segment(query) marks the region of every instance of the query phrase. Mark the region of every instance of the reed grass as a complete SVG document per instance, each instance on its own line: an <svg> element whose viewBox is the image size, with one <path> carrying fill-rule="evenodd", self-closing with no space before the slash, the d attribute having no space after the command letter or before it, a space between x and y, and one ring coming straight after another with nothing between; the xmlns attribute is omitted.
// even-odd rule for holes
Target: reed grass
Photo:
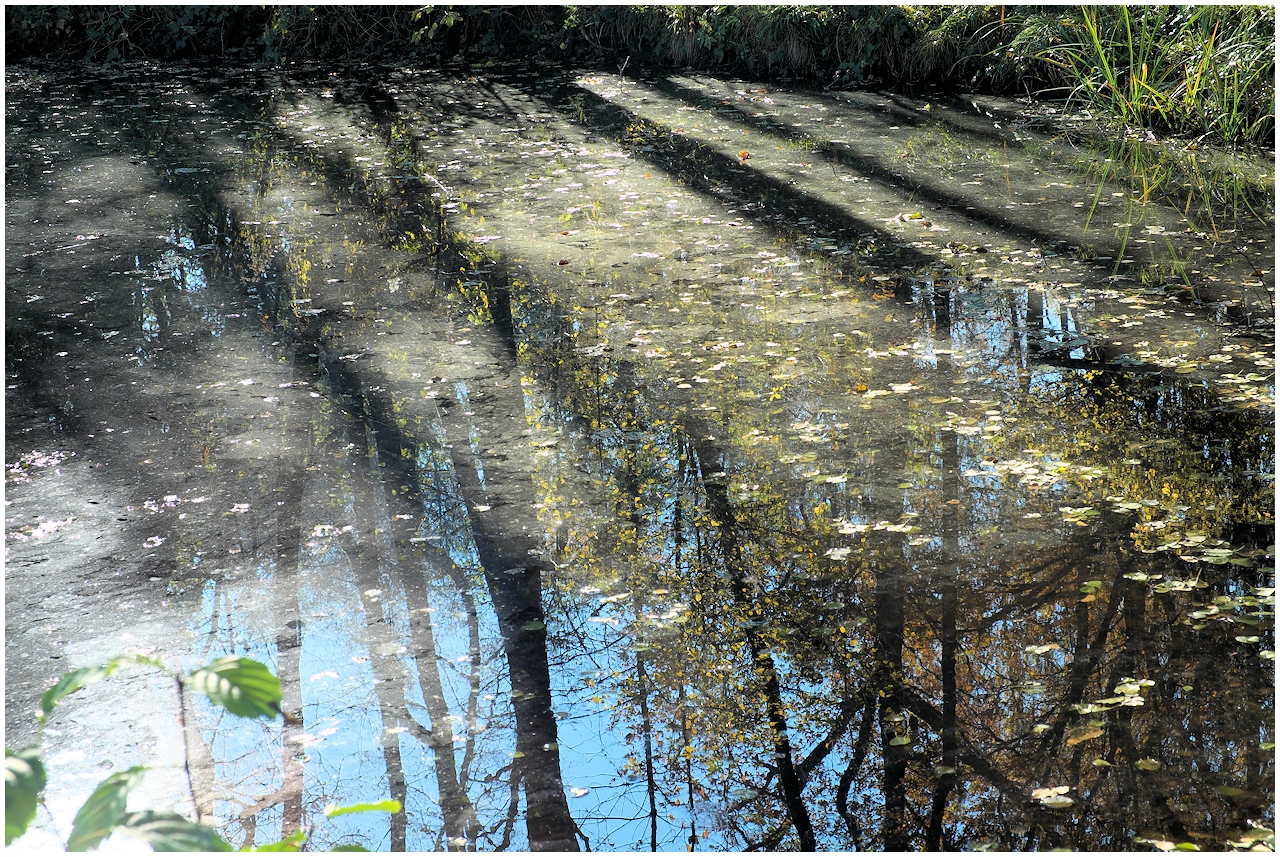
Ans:
<svg viewBox="0 0 1280 857"><path fill-rule="evenodd" d="M1076 40L1041 47L1036 54L1062 71L1072 85L1071 100L1099 109L1129 125L1182 134L1196 134L1227 142L1263 143L1274 138L1274 9L1263 7L1201 6L1090 7L1081 7L1064 30L1076 33Z"/></svg>
<svg viewBox="0 0 1280 857"><path fill-rule="evenodd" d="M194 59L261 62L362 60L433 65L450 61L502 60L699 70L757 78L784 79L832 88L925 86L1068 99L1102 117L1162 133L1261 146L1274 142L1274 8L1269 6L699 6L675 5L571 6L16 6L6 6L6 46L9 62L29 57L55 60Z"/></svg>

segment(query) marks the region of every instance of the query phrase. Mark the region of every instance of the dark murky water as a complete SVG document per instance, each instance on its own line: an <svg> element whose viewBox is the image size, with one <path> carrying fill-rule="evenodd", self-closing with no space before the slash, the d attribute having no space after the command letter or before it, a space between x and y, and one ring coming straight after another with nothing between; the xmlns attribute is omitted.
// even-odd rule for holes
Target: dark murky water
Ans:
<svg viewBox="0 0 1280 857"><path fill-rule="evenodd" d="M48 841L105 771L141 760L156 765L147 798L192 812L185 757L201 813L244 846L314 823L316 847L354 842L379 849L1125 849L1190 842L1211 850L1273 824L1274 236L1271 165L1070 133L1007 102L796 92L701 78L296 71L288 75L141 68L83 76L6 69L7 743L31 740L28 714L45 682L69 667L136 650L191 668L228 652L260 658L280 674L291 718L268 725L234 722L197 705L187 710L185 744L169 679L113 678L68 703L44 735L54 817L24 841ZM404 814L323 819L324 805L396 797Z"/></svg>

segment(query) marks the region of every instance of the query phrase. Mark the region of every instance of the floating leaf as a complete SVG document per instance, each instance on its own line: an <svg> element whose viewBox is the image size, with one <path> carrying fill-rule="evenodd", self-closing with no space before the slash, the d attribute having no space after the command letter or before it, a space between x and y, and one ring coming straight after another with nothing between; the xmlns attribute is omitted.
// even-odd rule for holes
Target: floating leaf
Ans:
<svg viewBox="0 0 1280 857"><path fill-rule="evenodd" d="M1133 580L1139 582L1144 582L1161 579L1163 575L1148 575L1142 572L1134 572L1123 575L1126 579Z"/></svg>
<svg viewBox="0 0 1280 857"><path fill-rule="evenodd" d="M1146 758L1136 762L1134 766L1139 770L1149 772L1159 770L1162 766L1160 762L1154 759Z"/></svg>
<svg viewBox="0 0 1280 857"><path fill-rule="evenodd" d="M1067 730L1066 735L1066 742L1067 746L1074 746L1083 742L1089 740L1099 737L1105 734L1105 730L1091 725L1078 727Z"/></svg>
<svg viewBox="0 0 1280 857"><path fill-rule="evenodd" d="M1065 795L1071 790L1070 785L1053 785L1049 788L1039 788L1032 791L1032 797L1051 810L1063 810L1067 807L1076 805L1074 800Z"/></svg>
<svg viewBox="0 0 1280 857"><path fill-rule="evenodd" d="M1057 786L1055 787L1044 787L1033 790L1032 795L1032 799L1041 800L1048 797L1065 794L1070 790L1070 786Z"/></svg>
<svg viewBox="0 0 1280 857"><path fill-rule="evenodd" d="M903 746L911 743L911 737L906 735L897 735L888 742L892 746Z"/></svg>
<svg viewBox="0 0 1280 857"><path fill-rule="evenodd" d="M1151 846L1162 852L1168 852L1174 850L1176 844L1168 840L1159 840L1141 837L1136 837L1135 842Z"/></svg>
<svg viewBox="0 0 1280 857"><path fill-rule="evenodd" d="M1256 842L1265 845L1269 844L1273 847L1267 850L1274 850L1274 831L1261 827L1253 827L1242 835L1240 839L1231 842L1231 846L1241 849L1250 849Z"/></svg>
<svg viewBox="0 0 1280 857"><path fill-rule="evenodd" d="M194 689L207 695L212 702L239 716L249 718L273 718L280 714L282 696L278 680L265 665L247 658L228 656L217 660L205 667L190 674L187 680Z"/></svg>
<svg viewBox="0 0 1280 857"><path fill-rule="evenodd" d="M111 775L98 785L76 814L67 847L67 851L85 851L94 849L107 838L124 816L129 792L141 783L145 767L136 766Z"/></svg>
<svg viewBox="0 0 1280 857"><path fill-rule="evenodd" d="M9 845L14 839L23 834L35 815L40 795L46 784L46 775L39 758L40 746L31 746L14 753L5 748L5 846Z"/></svg>

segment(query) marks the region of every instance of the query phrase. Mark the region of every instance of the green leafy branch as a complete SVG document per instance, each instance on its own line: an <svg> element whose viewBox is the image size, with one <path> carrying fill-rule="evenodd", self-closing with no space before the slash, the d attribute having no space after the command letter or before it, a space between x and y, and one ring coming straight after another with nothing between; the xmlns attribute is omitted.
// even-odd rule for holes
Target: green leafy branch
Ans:
<svg viewBox="0 0 1280 857"><path fill-rule="evenodd" d="M128 794L141 783L146 767L136 766L110 775L96 787L75 815L66 851L93 851L115 831L146 842L155 851L184 852L227 852L235 849L214 829L172 812L127 811ZM247 658L228 655L177 679L180 692L189 689L205 695L212 703L237 716L249 719L273 719L280 716L282 696L278 680L264 664ZM5 750L5 846L23 834L35 818L47 781L38 743L17 751ZM124 666L137 665L165 668L159 660L140 656L122 656L101 664L68 671L41 698L34 719L42 727L60 701L86 687L108 677ZM400 812L401 806L398 801L390 800L343 807L329 806L324 811L327 818L362 812ZM306 844L307 834L301 829L279 841L247 850L256 851L299 851ZM334 850L366 850L358 846L341 846Z"/></svg>

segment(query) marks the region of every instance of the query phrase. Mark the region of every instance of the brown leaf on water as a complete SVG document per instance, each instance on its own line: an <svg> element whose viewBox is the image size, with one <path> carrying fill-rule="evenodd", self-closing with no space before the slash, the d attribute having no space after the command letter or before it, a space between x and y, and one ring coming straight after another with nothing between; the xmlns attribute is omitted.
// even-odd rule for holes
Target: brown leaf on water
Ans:
<svg viewBox="0 0 1280 857"><path fill-rule="evenodd" d="M1106 732L1103 728L1092 726L1084 726L1071 729L1066 732L1066 745L1073 746L1088 740L1102 736Z"/></svg>

